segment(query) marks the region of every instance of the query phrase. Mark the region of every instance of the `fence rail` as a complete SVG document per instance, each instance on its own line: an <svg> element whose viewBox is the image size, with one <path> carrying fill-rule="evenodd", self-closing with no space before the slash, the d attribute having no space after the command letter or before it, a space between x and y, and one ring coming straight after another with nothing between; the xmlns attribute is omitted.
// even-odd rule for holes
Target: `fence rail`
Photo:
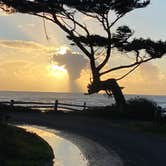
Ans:
<svg viewBox="0 0 166 166"><path fill-rule="evenodd" d="M81 109L75 109L78 108L83 108L83 110L85 110L90 107L86 105L86 102L83 103L83 105L76 104L62 103L61 103L57 100L56 99L54 103L52 102L53 103L43 102L34 102L18 101L13 100L9 101L0 101L0 104L5 104L10 106L13 111L14 109L14 107L17 106L21 106L26 105L23 107L30 108L53 108L55 112L56 110L57 112L58 108L77 111ZM77 107L75 108L72 107Z"/></svg>
<svg viewBox="0 0 166 166"><path fill-rule="evenodd" d="M5 104L10 104L12 102L15 104L34 104L47 105L53 105L54 103L38 102L30 102L20 101L16 101L12 100L10 101L1 101L0 103Z"/></svg>

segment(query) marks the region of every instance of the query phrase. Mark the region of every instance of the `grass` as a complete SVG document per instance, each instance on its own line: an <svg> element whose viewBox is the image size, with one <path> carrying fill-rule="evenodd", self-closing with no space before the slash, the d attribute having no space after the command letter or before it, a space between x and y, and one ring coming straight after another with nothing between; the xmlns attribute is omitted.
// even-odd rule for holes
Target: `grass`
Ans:
<svg viewBox="0 0 166 166"><path fill-rule="evenodd" d="M154 126L154 124L152 122L148 121L129 121L131 122L122 123L114 122L111 124L113 127L117 127L129 129L129 130L141 132L155 135L161 136L165 138L166 138L166 124L159 126Z"/></svg>
<svg viewBox="0 0 166 166"><path fill-rule="evenodd" d="M0 165L5 166L43 166L47 165L52 162L53 157L53 153L51 147L43 140L38 136L34 134L27 132L23 129L12 126L4 125L0 124Z"/></svg>

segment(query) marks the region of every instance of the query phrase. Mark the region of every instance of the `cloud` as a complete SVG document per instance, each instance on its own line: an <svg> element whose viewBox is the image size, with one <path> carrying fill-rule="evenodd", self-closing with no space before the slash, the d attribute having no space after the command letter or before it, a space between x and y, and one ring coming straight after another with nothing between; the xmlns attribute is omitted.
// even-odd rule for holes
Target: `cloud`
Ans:
<svg viewBox="0 0 166 166"><path fill-rule="evenodd" d="M66 53L62 55L63 54L60 54L56 53L52 58L53 62L60 66L64 65L67 70L69 74L71 90L74 91L78 91L78 88L76 84L76 81L80 76L82 70L88 68L88 59L87 59L82 55L81 54L72 52L69 48Z"/></svg>
<svg viewBox="0 0 166 166"><path fill-rule="evenodd" d="M18 28L23 29L24 28L28 28L26 27L30 28L34 28L35 26L35 24L29 23L30 24L21 25L23 24L18 25Z"/></svg>
<svg viewBox="0 0 166 166"><path fill-rule="evenodd" d="M82 17L83 21L90 21L95 20L93 18L85 15Z"/></svg>
<svg viewBox="0 0 166 166"><path fill-rule="evenodd" d="M65 65L65 67L68 71L70 75L71 79L77 80L75 79L79 78L80 74L82 69L87 68L88 62L88 61L85 57L80 54L76 53L74 53L70 50L69 50L63 55L59 54L55 54L53 57L53 61L59 65L61 65L59 66Z"/></svg>
<svg viewBox="0 0 166 166"><path fill-rule="evenodd" d="M3 62L13 61L14 62L19 60L20 61L26 61L33 62L37 64L46 64L50 63L50 58L52 54L52 52L55 52L56 48L54 47L43 45L39 43L31 41L13 40L0 40L0 52L1 50L0 57L0 61Z"/></svg>
<svg viewBox="0 0 166 166"><path fill-rule="evenodd" d="M124 92L128 93L143 94L148 94L152 95L157 94L161 94L165 95L166 93L166 87L165 89L166 81L166 72L161 70L159 66L155 65L152 63L147 63L141 66L140 67L140 68L124 79L120 81L120 84L125 87Z"/></svg>
<svg viewBox="0 0 166 166"><path fill-rule="evenodd" d="M86 68L87 68L88 60L78 53L73 53L70 49L66 48L67 52L60 51L61 49L55 47L43 45L36 42L28 41L21 41L13 40L15 41L5 40L0 40L0 48L1 52L0 57L0 73L2 81L1 82L0 89L5 89L5 87L11 87L14 89L18 88L19 90L22 86L23 91L23 85L17 85L21 82L27 90L30 86L33 91L36 84L36 89L47 89L50 91L51 88L57 91L81 91L78 85L77 80L80 76L81 71ZM48 66L52 66L52 63L60 66L64 66L67 70L69 74L64 75L63 79L60 79L60 73L56 74L52 69L48 70ZM8 85L12 82L12 85ZM36 82L40 82L39 84ZM66 53L63 55L61 54ZM53 86L54 83L54 88Z"/></svg>
<svg viewBox="0 0 166 166"><path fill-rule="evenodd" d="M6 52L10 50L15 49L14 51L16 51L20 52L21 55L23 51L24 52L27 53L28 51L29 55L31 52L34 56L34 54L38 54L39 52L48 56L49 55L54 55L56 51L60 49L59 48L51 45L47 46L49 45L44 45L37 42L31 41L15 40L0 40L0 49L6 51Z"/></svg>
<svg viewBox="0 0 166 166"><path fill-rule="evenodd" d="M160 80L160 73L161 75L159 68L155 65L151 63L149 63L142 65L140 68L140 75L141 75L143 80L146 81L155 82Z"/></svg>
<svg viewBox="0 0 166 166"><path fill-rule="evenodd" d="M1 9L0 10L0 16L9 16L9 14L5 12Z"/></svg>
<svg viewBox="0 0 166 166"><path fill-rule="evenodd" d="M43 45L32 41L28 41L16 40L0 40L0 46L11 48L22 49L28 49L39 50L46 49L46 46Z"/></svg>
<svg viewBox="0 0 166 166"><path fill-rule="evenodd" d="M13 60L2 63L0 63L0 72L1 78L0 89L5 90L19 90L23 91L27 90L34 91L65 91L69 91L68 85L68 81L62 83L62 80L60 80L49 73L48 73L46 64L42 64L35 62L24 60L17 60L11 61Z"/></svg>
<svg viewBox="0 0 166 166"><path fill-rule="evenodd" d="M77 83L78 83L80 88L82 92L87 92L87 86L90 82L90 74L91 76L90 72L91 73L90 69L86 68L88 69L83 69L81 72L80 77L81 78L77 79Z"/></svg>
<svg viewBox="0 0 166 166"><path fill-rule="evenodd" d="M31 61L33 61L35 57L35 61L40 61L43 59L46 61L50 61L49 59L55 52L58 48L57 48L53 46L49 46L41 44L37 42L31 41L13 40L0 40L0 50L1 52L0 56L0 60L3 59L7 60L8 57L8 61L12 56L12 59L18 59L22 58L22 60L27 59L27 58Z"/></svg>
<svg viewBox="0 0 166 166"><path fill-rule="evenodd" d="M36 42L28 41L18 41L0 40L0 74L1 78L0 89L24 90L28 90L53 91L80 91L82 90L87 91L86 87L89 82L90 73L89 62L83 55L74 52L68 48L66 48L66 52L64 51L60 51L61 49L55 47L43 45ZM151 63L147 63L143 65L130 75L124 79L119 82L121 86L125 86L124 91L126 93L149 94L166 94L166 78L165 65L162 60L155 62L157 64ZM52 63L60 66L64 66L68 71L66 75L61 80L58 74L53 74L52 70L48 70L48 66L52 65ZM124 74L124 71L120 70L121 71L113 72L104 79L111 78L117 78ZM163 63L161 66L161 62Z"/></svg>

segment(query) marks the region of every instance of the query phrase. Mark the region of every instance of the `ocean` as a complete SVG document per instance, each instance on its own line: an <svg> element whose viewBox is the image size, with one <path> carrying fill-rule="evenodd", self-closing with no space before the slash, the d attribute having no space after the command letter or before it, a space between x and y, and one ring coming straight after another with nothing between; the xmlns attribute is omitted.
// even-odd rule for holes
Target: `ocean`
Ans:
<svg viewBox="0 0 166 166"><path fill-rule="evenodd" d="M7 91L0 91L0 101L8 101L12 100L21 101L27 101L32 102L30 101L43 102L53 102L54 104L55 100L57 100L62 103L73 104L78 104L83 105L84 102L86 102L87 106L105 106L113 104L115 102L113 98L111 97L108 98L106 95L102 94L85 95L82 93L65 93L47 92L25 92ZM126 99L128 99L136 97L143 97L154 101L158 103L157 104L164 108L166 108L166 96L147 95L125 95Z"/></svg>

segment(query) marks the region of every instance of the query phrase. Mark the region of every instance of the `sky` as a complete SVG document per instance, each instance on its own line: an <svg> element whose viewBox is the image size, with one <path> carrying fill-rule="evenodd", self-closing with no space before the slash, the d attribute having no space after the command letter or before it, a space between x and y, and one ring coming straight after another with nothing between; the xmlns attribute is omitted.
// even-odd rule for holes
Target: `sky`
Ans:
<svg viewBox="0 0 166 166"><path fill-rule="evenodd" d="M43 19L25 14L17 14L7 15L0 11L0 86L0 90L25 91L36 91L59 92L86 92L90 77L89 62L83 54L77 48L70 46L70 42L66 39L65 34L54 24L46 21L46 28L49 39L48 41L44 32ZM154 40L166 40L166 23L165 19L166 13L166 1L162 0L151 0L151 4L146 8L133 11L124 17L117 25L127 25L135 31L135 37L151 38ZM161 59L154 60L139 67L135 72L119 82L121 86L125 87L124 89L124 93L133 94L143 94L166 95L166 56ZM87 20L91 30L98 32L100 29L91 20ZM117 54L113 62L114 64L125 61L127 61ZM108 76L110 78L119 76L122 73L118 72Z"/></svg>

